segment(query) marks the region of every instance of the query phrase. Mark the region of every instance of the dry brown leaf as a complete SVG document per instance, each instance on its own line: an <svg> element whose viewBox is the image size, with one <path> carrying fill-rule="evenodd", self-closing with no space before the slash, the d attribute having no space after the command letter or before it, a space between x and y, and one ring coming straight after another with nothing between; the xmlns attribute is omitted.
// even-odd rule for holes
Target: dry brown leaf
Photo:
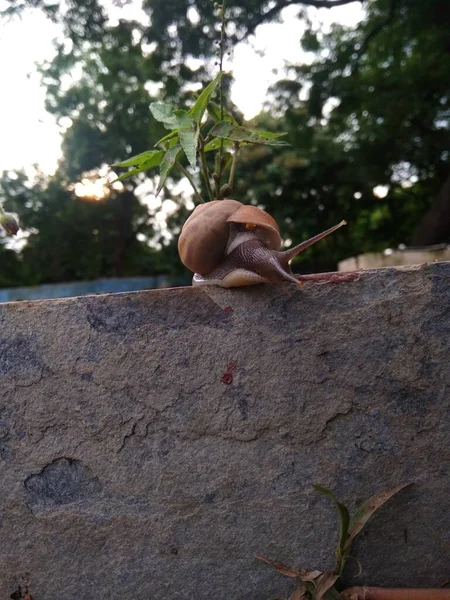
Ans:
<svg viewBox="0 0 450 600"><path fill-rule="evenodd" d="M314 591L314 600L321 600L326 592L331 589L338 578L340 576L333 571L326 571L319 576L314 582L316 587Z"/></svg>
<svg viewBox="0 0 450 600"><path fill-rule="evenodd" d="M387 490L381 492L373 496L359 507L356 514L355 514L350 523L347 546L349 548L354 539L364 527L372 515L386 502L394 495L402 489L412 484L409 481L408 483L404 483Z"/></svg>
<svg viewBox="0 0 450 600"><path fill-rule="evenodd" d="M304 600L307 598L306 594L306 590L305 586L300 586L302 587L297 588L289 598L289 600Z"/></svg>
<svg viewBox="0 0 450 600"><path fill-rule="evenodd" d="M264 557L260 556L256 556L257 559L262 561L270 565L276 569L276 570L285 575L292 578L299 578L299 572L291 569L287 567L281 563L277 561L273 561Z"/></svg>
<svg viewBox="0 0 450 600"><path fill-rule="evenodd" d="M322 575L322 572L317 570L311 571L304 570L300 570L298 573L299 578L303 581L308 581L313 582L319 577Z"/></svg>

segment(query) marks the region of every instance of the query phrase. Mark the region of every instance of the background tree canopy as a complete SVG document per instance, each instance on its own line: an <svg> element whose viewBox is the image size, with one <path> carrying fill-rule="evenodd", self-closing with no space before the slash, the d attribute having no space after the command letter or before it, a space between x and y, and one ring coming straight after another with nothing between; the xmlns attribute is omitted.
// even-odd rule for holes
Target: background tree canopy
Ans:
<svg viewBox="0 0 450 600"><path fill-rule="evenodd" d="M258 25L278 18L283 7L297 5L299 18L308 26L301 45L313 57L310 64L292 64L270 92L264 111L251 123L259 128L287 132L288 149L249 146L242 150L233 197L265 207L277 220L285 237L299 242L345 218L350 226L299 256L296 271L329 270L340 260L367 251L376 251L401 244L426 245L450 241L450 3L446 0L365 0L365 17L355 29L337 25L326 35L309 21L308 7L336 7L351 0L248 0L244 3L230 0L227 4L227 42L229 46L253 33ZM187 213L185 200L173 193L173 179L163 191L163 197L177 201L178 210L168 219L165 233L156 228L154 213L139 201L143 189L151 190L155 173L143 174L114 187L103 201L80 200L75 184L85 177L95 178L101 168L150 148L166 132L152 119L148 105L155 100L169 100L189 106L194 95L215 71L218 20L212 0L143 0L141 18L111 23L105 4L99 0L70 0L60 6L56 0L7 0L2 18L11 18L34 6L63 26L64 38L58 42L54 59L40 68L47 95L47 108L64 125L63 157L55 175L30 181L23 173L4 173L0 181L0 191L7 209L18 212L22 226L30 232L28 242L19 255L2 247L3 269L0 286L139 274L184 273L176 254L176 236ZM385 194L373 194L383 185ZM115 5L126 4L128 0L116 0Z"/></svg>

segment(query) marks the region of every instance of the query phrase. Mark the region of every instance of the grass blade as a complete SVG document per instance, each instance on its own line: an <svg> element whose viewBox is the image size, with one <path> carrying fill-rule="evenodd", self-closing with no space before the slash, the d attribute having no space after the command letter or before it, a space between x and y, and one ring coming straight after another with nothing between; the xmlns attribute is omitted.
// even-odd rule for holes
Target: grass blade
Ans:
<svg viewBox="0 0 450 600"><path fill-rule="evenodd" d="M341 557L344 552L346 546L348 542L349 531L350 521L350 517L349 512L346 506L339 502L331 491L324 487L320 485L313 485L314 489L318 492L326 496L332 500L335 504L339 515L340 525L339 554Z"/></svg>
<svg viewBox="0 0 450 600"><path fill-rule="evenodd" d="M385 490L376 494L370 498L359 507L351 520L349 527L349 538L347 543L348 549L349 549L352 542L364 527L372 515L393 496L401 490L412 484L410 482L399 485L387 490Z"/></svg>

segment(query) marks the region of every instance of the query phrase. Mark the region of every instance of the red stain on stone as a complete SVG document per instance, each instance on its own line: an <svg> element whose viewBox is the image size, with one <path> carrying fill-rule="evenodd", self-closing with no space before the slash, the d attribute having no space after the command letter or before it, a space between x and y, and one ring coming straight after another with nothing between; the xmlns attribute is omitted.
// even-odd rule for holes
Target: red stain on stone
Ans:
<svg viewBox="0 0 450 600"><path fill-rule="evenodd" d="M229 313L233 312L233 310L231 306L227 306L222 309L226 312L230 312Z"/></svg>
<svg viewBox="0 0 450 600"><path fill-rule="evenodd" d="M232 361L228 363L226 368L221 377L221 381L225 384L228 385L232 383L233 381L233 373L236 367L236 363Z"/></svg>

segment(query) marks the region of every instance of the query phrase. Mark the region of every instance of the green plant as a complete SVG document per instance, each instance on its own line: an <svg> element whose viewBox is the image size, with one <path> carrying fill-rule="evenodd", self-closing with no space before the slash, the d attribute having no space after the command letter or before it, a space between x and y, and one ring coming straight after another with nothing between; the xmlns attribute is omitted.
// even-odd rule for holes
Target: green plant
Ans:
<svg viewBox="0 0 450 600"><path fill-rule="evenodd" d="M328 489L320 485L315 485L313 489L329 498L334 502L339 515L340 529L339 542L335 550L335 560L333 568L329 571L307 570L303 569L297 570L292 569L278 562L259 556L257 558L271 565L279 572L300 582L299 586L291 596L289 600L340 600L341 596L334 586L342 574L346 563L350 557L351 546L355 538L362 530L372 515L395 494L411 483L405 483L375 494L360 506L351 518L347 507L336 499L335 495Z"/></svg>
<svg viewBox="0 0 450 600"><path fill-rule="evenodd" d="M114 181L120 181L156 167L160 166L160 179L156 194L160 192L173 168L177 168L190 182L197 201L202 203L205 199L198 189L195 173L189 172L189 167L196 169L198 160L200 164L200 171L206 192L207 200L220 199L227 197L233 189L234 179L240 148L248 144L261 144L273 146L288 146L288 142L278 139L286 134L255 130L244 127L224 108L224 93L223 84L224 76L223 65L225 30L225 0L221 4L215 3L221 26L218 55L219 61L219 74L205 87L188 111L165 103L157 102L150 104L150 110L154 118L163 124L170 132L155 143L155 147L112 166L120 168L132 167L129 171ZM208 164L207 155L211 152L216 152L213 173ZM219 105L212 99L219 91ZM222 183L226 174L226 182Z"/></svg>

